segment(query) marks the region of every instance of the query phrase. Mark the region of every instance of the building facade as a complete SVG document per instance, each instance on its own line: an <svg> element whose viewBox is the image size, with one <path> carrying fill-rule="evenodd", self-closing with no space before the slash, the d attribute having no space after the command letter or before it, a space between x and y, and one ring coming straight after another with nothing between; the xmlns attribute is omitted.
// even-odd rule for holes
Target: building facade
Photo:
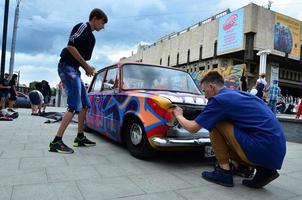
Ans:
<svg viewBox="0 0 302 200"><path fill-rule="evenodd" d="M266 73L268 84L273 80L278 80L283 94L288 94L296 96L302 96L302 90L301 81L302 77L301 34L301 21L275 12L252 3L231 13L229 9L176 33L172 33L159 39L158 41L150 45L139 45L137 53L123 60L128 61L132 61L171 66L184 69L189 72L192 72L240 64L246 64L249 76L248 81L250 90L255 84L261 70L259 64L263 63L257 53L264 50L268 52L264 72Z"/></svg>

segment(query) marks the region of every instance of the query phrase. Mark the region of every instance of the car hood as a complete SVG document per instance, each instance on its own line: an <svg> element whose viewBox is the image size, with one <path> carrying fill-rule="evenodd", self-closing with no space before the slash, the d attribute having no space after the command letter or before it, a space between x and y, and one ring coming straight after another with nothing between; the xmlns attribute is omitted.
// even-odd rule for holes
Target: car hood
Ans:
<svg viewBox="0 0 302 200"><path fill-rule="evenodd" d="M193 94L181 92L177 92L161 91L143 91L143 93L154 95L162 97L169 99L172 103L179 104L184 104L201 105L206 105L207 101L207 99L202 95Z"/></svg>

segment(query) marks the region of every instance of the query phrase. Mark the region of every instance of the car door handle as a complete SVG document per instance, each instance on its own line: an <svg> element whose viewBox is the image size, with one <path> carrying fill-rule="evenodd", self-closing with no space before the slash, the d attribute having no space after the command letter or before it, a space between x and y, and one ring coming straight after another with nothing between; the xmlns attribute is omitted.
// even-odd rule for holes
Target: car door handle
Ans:
<svg viewBox="0 0 302 200"><path fill-rule="evenodd" d="M100 101L100 97L98 96L95 98L96 102L99 102Z"/></svg>

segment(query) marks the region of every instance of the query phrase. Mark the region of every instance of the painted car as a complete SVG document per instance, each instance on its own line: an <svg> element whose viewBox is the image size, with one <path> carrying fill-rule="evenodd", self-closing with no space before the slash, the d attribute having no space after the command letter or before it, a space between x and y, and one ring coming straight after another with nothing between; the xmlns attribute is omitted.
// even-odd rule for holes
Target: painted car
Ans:
<svg viewBox="0 0 302 200"><path fill-rule="evenodd" d="M188 73L175 68L138 63L119 63L100 70L96 73L89 87L88 95L92 106L87 113L85 122L86 128L94 130L119 143L125 143L128 149L132 155L138 158L148 158L154 155L157 150L205 149L205 157L213 156L208 130L202 129L193 135L181 127L174 117L172 113L173 106L177 105L183 108L184 116L188 119L194 119L202 110L206 104L206 100Z"/></svg>

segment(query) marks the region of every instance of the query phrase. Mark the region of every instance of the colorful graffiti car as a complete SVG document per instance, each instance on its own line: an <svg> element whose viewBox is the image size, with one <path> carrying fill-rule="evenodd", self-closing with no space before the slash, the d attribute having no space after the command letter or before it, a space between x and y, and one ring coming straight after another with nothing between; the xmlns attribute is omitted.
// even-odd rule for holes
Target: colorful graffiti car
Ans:
<svg viewBox="0 0 302 200"><path fill-rule="evenodd" d="M85 125L88 128L98 132L115 141L126 144L127 148L133 156L144 159L153 156L157 150L205 149L205 157L213 156L208 131L203 129L194 134L191 134L180 126L173 116L172 111L174 104L183 108L185 117L192 120L200 113L206 104L206 100L188 73L174 68L137 63L120 63L104 68L97 72L90 85L88 95L91 102L92 106L87 113Z"/></svg>

